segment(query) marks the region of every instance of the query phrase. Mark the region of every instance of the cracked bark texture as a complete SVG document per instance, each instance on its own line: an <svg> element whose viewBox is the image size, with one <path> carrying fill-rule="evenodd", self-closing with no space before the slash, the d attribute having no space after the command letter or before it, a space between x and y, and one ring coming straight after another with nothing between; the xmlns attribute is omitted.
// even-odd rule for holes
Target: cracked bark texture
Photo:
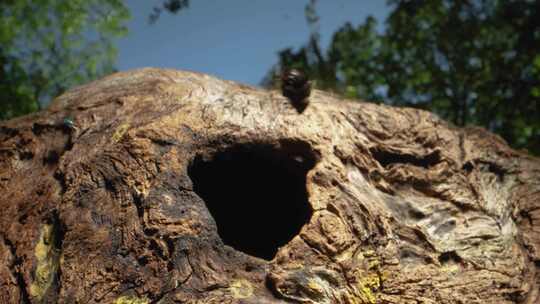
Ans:
<svg viewBox="0 0 540 304"><path fill-rule="evenodd" d="M299 115L280 93L244 86L197 73L155 69L145 69L114 74L63 94L44 112L0 123L0 303L540 303L540 160L509 148L500 138L479 128L458 129L425 111L342 100L319 90L312 93L309 107ZM196 157L211 159L214 154L238 145L246 147L269 146L286 158L313 157L314 167L308 171L305 183L313 215L290 241L279 248L271 261L251 256L224 244L204 200L194 192L188 169ZM68 116L76 123L73 129L61 122ZM283 225L277 217L274 225Z"/></svg>

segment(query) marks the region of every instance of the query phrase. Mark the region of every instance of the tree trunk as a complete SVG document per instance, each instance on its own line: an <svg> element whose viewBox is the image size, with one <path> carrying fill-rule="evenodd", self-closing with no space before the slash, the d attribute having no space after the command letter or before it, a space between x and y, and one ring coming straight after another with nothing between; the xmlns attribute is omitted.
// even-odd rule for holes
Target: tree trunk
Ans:
<svg viewBox="0 0 540 304"><path fill-rule="evenodd" d="M540 160L510 149L500 138L480 128L456 129L426 111L346 101L320 91L313 91L308 108L300 115L279 92L256 89L195 73L153 69L145 69L113 75L70 91L56 99L47 111L0 123L0 303L436 303L540 303Z"/></svg>

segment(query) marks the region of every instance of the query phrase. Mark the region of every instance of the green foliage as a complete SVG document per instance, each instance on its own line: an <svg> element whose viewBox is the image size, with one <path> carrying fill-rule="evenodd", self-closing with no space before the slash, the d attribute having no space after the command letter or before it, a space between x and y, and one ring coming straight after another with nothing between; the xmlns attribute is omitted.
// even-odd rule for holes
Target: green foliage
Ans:
<svg viewBox="0 0 540 304"><path fill-rule="evenodd" d="M6 119L38 110L50 100L72 86L80 84L112 72L116 51L111 41L112 37L124 36L128 31L123 24L131 16L121 0L72 0L68 1L56 0L12 0L0 2L0 119Z"/></svg>
<svg viewBox="0 0 540 304"><path fill-rule="evenodd" d="M149 16L149 23L152 24L156 22L159 18L161 14L164 10L170 13L175 14L184 9L189 7L189 0L164 0L164 1L161 6L154 6L152 12Z"/></svg>
<svg viewBox="0 0 540 304"><path fill-rule="evenodd" d="M287 49L279 52L279 63L269 74L292 66L303 69L314 79L319 87L333 90L352 98L362 98L378 102L417 107L433 111L457 125L481 125L499 134L516 148L525 148L534 153L540 152L540 1L457 0L444 0L422 1L390 0L392 11L386 21L386 29L382 33L377 31L377 21L371 17L357 27L347 23L335 33L328 51L322 55L317 40L312 32L308 45L297 51ZM273 77L267 76L263 83L267 85L274 83Z"/></svg>

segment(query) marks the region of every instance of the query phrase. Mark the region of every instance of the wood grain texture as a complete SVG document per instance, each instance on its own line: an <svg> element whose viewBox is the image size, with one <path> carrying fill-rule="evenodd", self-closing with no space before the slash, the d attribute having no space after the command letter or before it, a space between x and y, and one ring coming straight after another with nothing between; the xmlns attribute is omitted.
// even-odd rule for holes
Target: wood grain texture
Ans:
<svg viewBox="0 0 540 304"><path fill-rule="evenodd" d="M60 95L46 111L0 123L0 303L507 303L540 303L540 160L509 148L499 137L479 128L457 129L426 111L347 101L315 89L306 110L301 115L276 91L266 91L191 72L154 69L145 69L115 74ZM308 157L315 161L305 180L312 216L291 240L279 248L271 260L253 257L224 244L205 202L194 190L188 171L195 158L207 159L234 146L269 147L283 158ZM72 118L77 128L69 129L61 123L66 116ZM284 225L278 217L274 225Z"/></svg>

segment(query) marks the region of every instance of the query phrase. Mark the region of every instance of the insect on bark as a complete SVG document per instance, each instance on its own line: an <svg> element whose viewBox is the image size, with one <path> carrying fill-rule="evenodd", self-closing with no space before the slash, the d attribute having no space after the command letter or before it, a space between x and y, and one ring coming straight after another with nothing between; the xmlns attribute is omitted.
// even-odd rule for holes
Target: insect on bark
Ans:
<svg viewBox="0 0 540 304"><path fill-rule="evenodd" d="M292 105L298 112L298 113L302 113L307 107L309 103L309 98L311 91L311 82L305 74L301 71L297 69L291 69L284 72L281 77L281 83L282 95L288 98Z"/></svg>

